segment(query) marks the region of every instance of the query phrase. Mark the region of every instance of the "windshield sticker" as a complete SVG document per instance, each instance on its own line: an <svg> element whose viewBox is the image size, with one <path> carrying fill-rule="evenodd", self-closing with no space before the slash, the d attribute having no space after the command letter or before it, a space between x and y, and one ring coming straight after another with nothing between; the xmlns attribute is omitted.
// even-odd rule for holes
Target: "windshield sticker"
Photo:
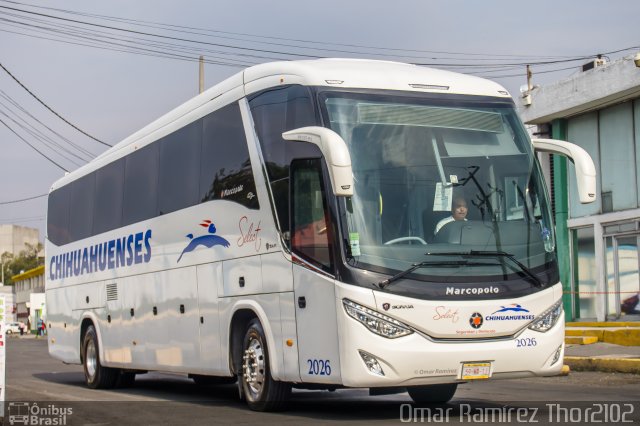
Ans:
<svg viewBox="0 0 640 426"><path fill-rule="evenodd" d="M352 256L359 256L361 255L359 239L359 233L349 233L349 239L351 251Z"/></svg>
<svg viewBox="0 0 640 426"><path fill-rule="evenodd" d="M444 187L442 182L437 182L435 190L433 211L451 211L453 190L453 186Z"/></svg>
<svg viewBox="0 0 640 426"><path fill-rule="evenodd" d="M237 241L237 246L242 247L247 244L252 243L256 252L259 252L261 245L261 239L259 236L259 232L263 229L260 226L261 222L260 220L256 226L254 222L249 222L248 216L242 216L239 221L239 226L240 236Z"/></svg>
<svg viewBox="0 0 640 426"><path fill-rule="evenodd" d="M443 320L448 320L452 322L450 323L455 323L459 320L458 311L457 309L447 308L444 306L439 306L435 308L435 314L432 318L436 321Z"/></svg>
<svg viewBox="0 0 640 426"><path fill-rule="evenodd" d="M501 308L485 318L488 321L512 321L529 320L533 320L535 316L528 310L524 308L520 305L516 303L505 306L501 306Z"/></svg>
<svg viewBox="0 0 640 426"><path fill-rule="evenodd" d="M184 254L194 251L199 246L203 246L207 248L212 248L218 245L227 248L231 245L227 240L215 234L217 230L214 224L211 220L205 220L199 225L207 228L208 234L197 237L194 238L193 234L187 234L186 237L191 240L188 245L184 248L177 261L179 262Z"/></svg>

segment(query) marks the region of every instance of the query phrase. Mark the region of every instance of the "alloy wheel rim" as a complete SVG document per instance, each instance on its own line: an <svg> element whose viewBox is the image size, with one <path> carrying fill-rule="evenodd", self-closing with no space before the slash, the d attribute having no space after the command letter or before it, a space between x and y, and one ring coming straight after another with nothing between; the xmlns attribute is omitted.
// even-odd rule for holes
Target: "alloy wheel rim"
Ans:
<svg viewBox="0 0 640 426"><path fill-rule="evenodd" d="M264 387L265 371L265 358L262 343L257 339L251 338L244 353L243 360L243 379L245 383L245 388L249 391L252 400L259 399Z"/></svg>
<svg viewBox="0 0 640 426"><path fill-rule="evenodd" d="M88 345L87 345L85 358L86 358L85 362L86 368L87 373L90 379L93 379L96 373L97 367L97 352L93 341L89 341Z"/></svg>

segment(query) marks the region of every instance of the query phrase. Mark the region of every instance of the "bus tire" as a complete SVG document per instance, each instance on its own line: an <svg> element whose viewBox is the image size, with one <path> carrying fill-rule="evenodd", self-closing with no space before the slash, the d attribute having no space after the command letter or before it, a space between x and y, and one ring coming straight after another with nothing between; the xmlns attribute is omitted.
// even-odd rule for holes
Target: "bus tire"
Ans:
<svg viewBox="0 0 640 426"><path fill-rule="evenodd" d="M457 389L457 383L451 384L442 384L419 386L415 386L407 387L407 390L412 399L417 403L433 404L438 403L445 403L452 399Z"/></svg>
<svg viewBox="0 0 640 426"><path fill-rule="evenodd" d="M92 389L106 389L113 388L116 384L119 374L119 370L102 366L100 361L99 352L99 344L97 334L94 326L90 325L87 329L83 339L82 348L84 373L87 386Z"/></svg>
<svg viewBox="0 0 640 426"><path fill-rule="evenodd" d="M269 364L269 355L264 332L259 319L253 319L247 327L243 341L243 352L242 367L239 376L243 396L252 411L278 411L284 409L291 393L291 384L274 380L271 375Z"/></svg>

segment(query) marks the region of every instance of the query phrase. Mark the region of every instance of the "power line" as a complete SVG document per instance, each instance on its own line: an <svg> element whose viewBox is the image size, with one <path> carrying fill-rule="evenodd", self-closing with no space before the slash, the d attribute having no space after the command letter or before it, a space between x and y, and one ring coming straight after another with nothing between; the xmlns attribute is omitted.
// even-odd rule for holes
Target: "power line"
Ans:
<svg viewBox="0 0 640 426"><path fill-rule="evenodd" d="M233 49L298 57L311 58L322 58L323 56L254 48L241 46L203 41L146 32L128 29L73 19L11 7L5 6L0 6L0 9L5 9L23 13L67 22L134 34L154 37L176 41L209 45ZM521 66L568 62L587 59L597 55L590 56L570 57L565 59L561 59L542 61L534 61L520 62L515 64L509 63L495 63L498 65L519 65ZM481 66L477 64L469 64L415 63L415 65L430 66ZM339 51L334 49L331 51L337 51L342 53L363 54L363 52L343 51ZM450 58L448 60L462 60L464 59ZM446 54L454 54L451 52L439 52ZM615 53L618 51L605 53ZM466 56L471 56L471 54L466 54ZM494 59L485 59L488 60L496 60ZM300 48L300 45L295 47ZM623 50L630 50L631 48Z"/></svg>
<svg viewBox="0 0 640 426"><path fill-rule="evenodd" d="M337 43L279 37L233 32L186 26L149 21L115 17L106 15L95 14L64 9L41 6L28 3L5 0L0 0L6 3L69 14L79 16L102 19L105 20L132 24L144 27L166 30L197 35L210 36L212 34L224 34L262 39L267 39L334 46L349 47L385 51L438 54L473 56L492 56L497 57L520 58L524 59L529 58L547 59L552 58L566 58L571 56L512 55L504 54L469 52L454 52L411 49L392 47L371 46L356 44ZM298 48L310 48L307 46L301 46L286 44L268 42L260 40L251 40L220 36L217 38L225 38L229 39ZM320 48L321 50L341 52L333 49ZM204 35L202 32L209 33Z"/></svg>
<svg viewBox="0 0 640 426"><path fill-rule="evenodd" d="M96 155L65 137L50 127L45 124L34 116L6 93L2 90L0 90L0 96L6 100L10 103L16 108L24 114L43 127L48 130L59 138L73 147L83 154L93 159Z"/></svg>
<svg viewBox="0 0 640 426"><path fill-rule="evenodd" d="M197 59L164 51L160 52L147 47L151 47L179 51L188 50L192 52L202 53L202 49L194 50L194 47L164 43L158 44L149 40L139 38L135 41L119 39L108 33L97 31L89 33L77 27L62 26L65 30L36 26L17 21L10 21L18 25L37 28L74 38L89 39L102 46L87 45L91 47L120 51L124 50L103 46L106 44L111 46L115 45L124 48L126 52L166 58L193 61ZM72 19L14 8L0 6L0 8L12 10L41 17L95 27L176 41L209 45L242 50L319 58L317 55L301 55L296 53L282 52L216 43L210 43L202 41L131 30ZM500 67L503 71L509 68L531 65L543 66L552 64L573 62L592 58L598 55L589 56L537 56L537 58L559 58L554 60L543 60L512 63L497 62L493 64L463 63L444 63L439 61L446 60L453 61L464 60L460 58L432 58L438 62L420 63L414 64L423 66L435 66L443 68L495 68L494 72L498 72ZM23 3L0 0L8 3L49 10L65 13L114 21L173 31L180 31L173 28L185 28L218 33L228 33L219 31L202 29L128 19L70 11L62 9L40 7ZM235 53L215 50L215 54L244 56L272 60L289 60L282 58L276 58L244 53ZM230 66L246 66L255 64L245 64L227 62L207 61L207 63ZM41 19L4 12L8 15L52 25ZM610 54L639 48L636 46L603 53ZM497 56L516 58L523 58L527 56L491 54ZM504 61L502 59L480 58L475 61L492 60ZM109 40L117 40L127 44L121 44L105 41L105 38ZM461 71L470 74L485 74L482 72L471 72ZM229 33L255 37L259 36L238 33ZM463 54L452 52L438 52L445 54ZM465 56L486 55L485 54L474 54L465 54ZM96 35L102 39L96 39L87 35ZM183 31L192 34L202 35L206 34ZM260 43L266 42L251 40L242 40ZM302 48L308 47L286 45L291 47ZM365 54L364 52L350 52L348 53ZM135 43L141 44L145 49L135 45ZM366 48L373 48L370 46L359 46ZM65 43L62 39L57 41ZM262 38L274 38L264 36Z"/></svg>
<svg viewBox="0 0 640 426"><path fill-rule="evenodd" d="M74 19L60 17L53 15L46 14L19 9L6 6L0 6L1 9L6 9L63 21L87 25L90 26L117 31L160 38L164 39L209 45L234 49L266 53L271 53L289 56L308 58L314 59L321 58L321 56L293 53L269 50L238 46L225 44L200 41L145 32L120 28L112 26L86 22Z"/></svg>
<svg viewBox="0 0 640 426"><path fill-rule="evenodd" d="M81 133L90 138L102 144L110 147L112 146L92 136L67 120L55 111L45 103L38 97L19 80L0 62L0 67L15 81L36 100L51 112L66 123Z"/></svg>
<svg viewBox="0 0 640 426"><path fill-rule="evenodd" d="M21 136L15 131L7 124L1 119L0 118L0 123L4 125L6 127L13 133L21 140L46 159L50 162L57 166L59 168L66 172L70 172L67 169L55 161L39 150L25 139Z"/></svg>
<svg viewBox="0 0 640 426"><path fill-rule="evenodd" d="M94 44L69 41L58 39L22 33L0 29L0 32L10 33L32 38L62 43L77 46L87 47L116 52L134 54L143 56L192 62L198 62L198 58L194 57L184 56L172 54L167 54L163 52L151 53L147 53L142 49L134 47L128 48L116 48ZM229 66L237 68L244 68L248 65L242 65L231 63L227 63L219 61L213 61L205 59L205 63L210 64L224 66Z"/></svg>
<svg viewBox="0 0 640 426"><path fill-rule="evenodd" d="M26 198L0 202L0 205L5 205L19 203L33 200L44 197L48 195L46 192L45 194L41 194L39 195Z"/></svg>
<svg viewBox="0 0 640 426"><path fill-rule="evenodd" d="M69 150L69 149L50 139L40 133L27 123L22 123L13 118L1 108L0 109L0 115L5 117L33 138L37 140L66 160L72 163L77 167L87 162L87 161ZM79 163L61 152L57 151L56 147L67 154L76 158L83 163ZM0 103L0 106L6 108L5 104Z"/></svg>
<svg viewBox="0 0 640 426"><path fill-rule="evenodd" d="M46 216L34 216L30 217L7 218L0 219L0 221L4 224L28 223L31 222L42 222L45 220Z"/></svg>
<svg viewBox="0 0 640 426"><path fill-rule="evenodd" d="M52 34L56 36L65 36L74 39L79 39L82 41L90 40L99 44L114 45L130 49L139 49L152 52L164 56L168 54L166 51L159 51L139 48L135 46L136 43L145 47L161 48L181 52L190 51L197 55L193 57L182 57L192 60L196 60L203 53L207 53L226 55L234 55L244 57L248 57L271 60L282 59L243 53L234 53L217 50L203 49L201 47L180 45L134 37L124 38L117 37L112 33L96 30L89 31L81 27L76 27L62 24L50 23L40 19L20 16L16 16L17 18L45 25L49 25L49 27L18 21L2 18L0 20L9 26L25 27L29 30L38 33ZM256 64L244 62L230 65L250 66ZM115 43L107 40L115 40L125 44ZM209 59L209 63L218 64L218 63ZM214 59L229 60L222 58L216 58ZM5 13L5 15L14 16L14 15ZM208 55L210 59L212 55Z"/></svg>

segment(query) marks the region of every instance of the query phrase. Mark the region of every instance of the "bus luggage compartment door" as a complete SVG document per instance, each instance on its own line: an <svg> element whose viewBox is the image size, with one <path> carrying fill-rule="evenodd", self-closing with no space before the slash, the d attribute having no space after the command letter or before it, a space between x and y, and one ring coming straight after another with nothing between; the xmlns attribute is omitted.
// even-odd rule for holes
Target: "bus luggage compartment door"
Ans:
<svg viewBox="0 0 640 426"><path fill-rule="evenodd" d="M318 274L294 263L293 268L294 284L300 377L303 382L314 383L341 383L339 351L338 343L335 292L335 285L332 279Z"/></svg>

